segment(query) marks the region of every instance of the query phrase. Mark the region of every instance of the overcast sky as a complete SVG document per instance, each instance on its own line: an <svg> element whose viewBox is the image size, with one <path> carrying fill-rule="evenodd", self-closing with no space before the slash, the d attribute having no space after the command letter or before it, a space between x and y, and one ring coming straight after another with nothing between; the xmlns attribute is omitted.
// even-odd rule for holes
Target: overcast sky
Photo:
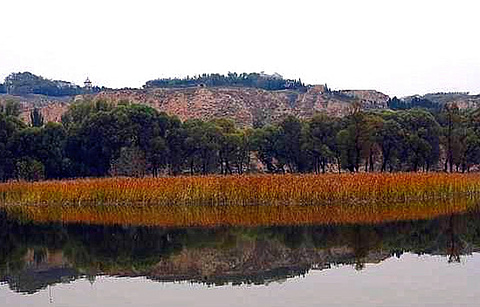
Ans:
<svg viewBox="0 0 480 307"><path fill-rule="evenodd" d="M53 79L60 79L82 84L88 75L94 84L112 87L139 87L148 80L160 77L190 76L205 72L277 72L288 78L300 78L309 84L326 83L335 89L377 89L387 94L400 96L442 91L467 91L480 94L480 22L478 18L480 5L478 0L432 1L413 0L393 1L385 0L277 1L177 0L163 1L131 0L127 1L85 0L13 0L0 2L0 80L11 72L28 71Z"/></svg>

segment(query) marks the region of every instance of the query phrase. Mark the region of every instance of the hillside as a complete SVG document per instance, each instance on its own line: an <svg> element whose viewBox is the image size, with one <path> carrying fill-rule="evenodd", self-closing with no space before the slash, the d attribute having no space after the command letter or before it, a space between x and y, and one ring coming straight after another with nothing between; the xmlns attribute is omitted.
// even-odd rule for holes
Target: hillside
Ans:
<svg viewBox="0 0 480 307"><path fill-rule="evenodd" d="M296 90L286 90L270 91L256 88L240 87L200 87L176 89L157 88L153 89L107 91L97 94L94 99L105 99L115 101L127 100L146 104L171 115L176 115L182 120L197 118L205 120L215 118L231 118L241 126L256 126L275 122L287 115L294 115L304 118L308 118L318 111L322 111L332 116L338 117L347 114L353 102L358 99L364 109L383 108L387 107L388 96L375 91L344 91L329 93L323 92L324 86L311 86L304 92Z"/></svg>
<svg viewBox="0 0 480 307"><path fill-rule="evenodd" d="M196 119L208 120L214 118L231 118L240 126L254 127L277 122L289 114L302 118L311 118L315 112L323 112L333 117L341 117L349 113L354 102L359 104L362 109L408 109L418 107L439 111L446 103L455 103L462 109L478 108L480 104L480 95L470 95L466 93L438 93L390 99L387 95L374 90L346 90L332 91L325 85L306 85L299 80L284 79L280 74L269 75L264 73L231 73L227 75L207 74L179 79L159 79L148 81L142 89L108 89L104 87L91 87L91 83L87 86L81 87L69 82L51 80L26 72L10 74L5 80L5 84L0 84L0 102L9 99L20 101L22 110L21 117L28 122L30 113L34 108L39 108L46 121L59 122L71 103L84 99L103 99L115 102L126 100L136 103L148 105L168 114L178 116L181 120Z"/></svg>
<svg viewBox="0 0 480 307"><path fill-rule="evenodd" d="M318 111L322 111L332 116L339 117L347 114L353 102L358 100L364 109L381 108L387 108L388 96L376 91L342 91L325 93L323 86L311 86L306 91L290 90L282 90L272 91L255 88L243 87L198 87L169 89L165 88L143 89L110 90L91 95L71 97L50 97L39 95L19 96L1 95L0 100L13 99L21 102L22 108L22 118L28 121L30 112L34 107L38 107L47 121L60 121L62 115L74 100L85 99L104 99L116 102L127 100L152 106L156 109L178 117L183 120L197 118L205 120L215 118L228 118L232 119L241 126L256 126L275 122L287 115L294 115L304 118L308 118Z"/></svg>
<svg viewBox="0 0 480 307"><path fill-rule="evenodd" d="M20 117L26 122L30 122L30 112L35 108L39 108L46 122L61 122L61 117L68 109L69 105L73 102L73 96L54 97L35 94L18 96L14 95L0 94L0 103L8 100L12 100L20 102L21 112Z"/></svg>
<svg viewBox="0 0 480 307"><path fill-rule="evenodd" d="M404 97L400 99L393 98L393 100L389 102L389 107L396 109L405 109L417 107L423 108L440 110L442 108L447 104L455 104L461 109L477 109L480 105L480 95L471 95L468 93L456 92L451 93L431 93L423 95L416 95Z"/></svg>
<svg viewBox="0 0 480 307"><path fill-rule="evenodd" d="M470 95L467 93L430 93L432 94L427 94L422 97L431 101L438 104L442 105L442 106L448 103L453 103L457 104L460 109L465 109L478 108L480 105L480 95Z"/></svg>
<svg viewBox="0 0 480 307"><path fill-rule="evenodd" d="M308 86L305 91L297 90L268 90L246 87L222 87L157 88L106 90L97 94L55 97L40 95L27 95L17 96L0 94L0 102L9 99L17 100L21 103L22 111L21 117L28 122L30 112L35 107L39 108L47 121L59 122L62 115L74 101L84 99L105 99L115 102L126 100L151 106L160 111L177 116L183 120L195 118L206 120L214 118L231 118L241 126L256 126L275 122L287 115L293 115L303 118L309 118L316 112L324 112L331 116L339 117L347 115L354 101L359 101L363 109L408 109L414 107L422 107L432 109L441 109L446 103L456 103L460 109L475 109L480 107L480 95L471 95L464 93L438 93L410 96L398 99L401 105L394 106L388 96L375 90L355 90L325 91L324 85Z"/></svg>

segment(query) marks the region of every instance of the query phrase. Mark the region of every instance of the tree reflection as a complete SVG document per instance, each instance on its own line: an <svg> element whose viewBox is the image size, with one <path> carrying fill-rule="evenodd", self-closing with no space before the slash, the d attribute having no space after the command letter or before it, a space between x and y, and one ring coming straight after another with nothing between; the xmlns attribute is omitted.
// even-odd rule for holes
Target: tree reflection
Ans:
<svg viewBox="0 0 480 307"><path fill-rule="evenodd" d="M145 276L152 279L162 281L186 280L211 284L233 284L252 283L259 284L305 274L311 269L328 269L331 265L342 264L352 265L358 270L364 269L366 263L377 263L393 256L399 257L405 252L445 256L448 263L460 262L461 256L478 250L480 243L480 214L473 212L468 214L447 216L431 220L398 222L374 225L338 225L243 228L239 227L199 228L169 228L112 226L73 224L38 224L10 219L4 213L0 213L0 281L8 282L11 288L20 292L33 293L51 284L68 281L83 277L93 283L97 275Z"/></svg>

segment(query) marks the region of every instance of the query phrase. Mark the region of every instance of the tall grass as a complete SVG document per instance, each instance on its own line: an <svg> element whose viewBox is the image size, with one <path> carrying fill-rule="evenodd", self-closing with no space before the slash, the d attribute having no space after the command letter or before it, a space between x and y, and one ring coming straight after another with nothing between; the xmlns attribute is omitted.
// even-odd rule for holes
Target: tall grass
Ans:
<svg viewBox="0 0 480 307"><path fill-rule="evenodd" d="M0 184L0 205L8 211L41 221L51 221L135 224L175 226L232 224L239 225L275 225L316 223L377 222L390 220L422 218L466 210L476 205L476 200L480 192L480 174L448 174L438 173L424 174L396 173L398 174L286 175L175 177L137 179L132 178L82 179L76 180L39 182L35 183L15 182Z"/></svg>

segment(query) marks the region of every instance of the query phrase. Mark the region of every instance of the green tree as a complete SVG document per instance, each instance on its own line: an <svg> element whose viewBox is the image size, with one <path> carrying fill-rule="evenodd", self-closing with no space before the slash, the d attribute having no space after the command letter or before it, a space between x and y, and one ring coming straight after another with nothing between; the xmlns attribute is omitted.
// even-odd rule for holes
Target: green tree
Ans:
<svg viewBox="0 0 480 307"><path fill-rule="evenodd" d="M67 133L62 124L50 122L43 126L40 131L41 139L40 141L42 146L36 158L45 166L45 176L50 179L54 178L56 179L64 177L71 177L73 175L71 172L69 159L65 156L65 148L67 140Z"/></svg>
<svg viewBox="0 0 480 307"><path fill-rule="evenodd" d="M234 156L234 162L236 166L238 174L242 174L245 171L249 172L250 168L250 156L252 148L252 140L253 130L249 129L241 130L236 134L236 142L238 146Z"/></svg>
<svg viewBox="0 0 480 307"><path fill-rule="evenodd" d="M13 177L14 177L15 163L15 154L12 149L12 145L13 137L21 130L25 128L25 124L19 119L15 117L9 116L2 112L0 112L0 181L4 181Z"/></svg>
<svg viewBox="0 0 480 307"><path fill-rule="evenodd" d="M404 132L400 124L393 119L386 119L383 124L379 132L379 142L381 149L382 156L382 160L381 171L383 172L387 171L387 167L391 171L398 167L400 154L403 150L404 142Z"/></svg>
<svg viewBox="0 0 480 307"><path fill-rule="evenodd" d="M355 149L352 142L354 138L351 131L347 129L343 129L338 132L336 136L336 140L338 147L338 155L340 163L341 168L349 170L351 172L356 172L356 164L357 158Z"/></svg>
<svg viewBox="0 0 480 307"><path fill-rule="evenodd" d="M27 158L20 160L16 163L16 176L18 180L37 181L45 179L45 170L44 166L41 162L34 159Z"/></svg>
<svg viewBox="0 0 480 307"><path fill-rule="evenodd" d="M281 148L282 137L281 136L280 128L276 126L269 125L264 127L256 129L252 136L252 144L258 158L265 166L267 168L267 172L284 172L284 163L283 158L279 152L279 148Z"/></svg>
<svg viewBox="0 0 480 307"><path fill-rule="evenodd" d="M34 127L42 127L44 124L44 118L39 109L35 107L30 113L30 117L31 125Z"/></svg>
<svg viewBox="0 0 480 307"><path fill-rule="evenodd" d="M365 163L365 171L368 172L368 171L373 172L376 161L376 157L380 155L381 149L381 130L383 126L384 122L380 116L373 114L366 114L361 123L359 140L361 144L361 156Z"/></svg>
<svg viewBox="0 0 480 307"><path fill-rule="evenodd" d="M219 146L219 152L220 172L223 174L232 174L233 172L232 166L240 149L240 144L241 140L234 123L232 120L221 119L213 121L220 128L220 133L218 142Z"/></svg>
<svg viewBox="0 0 480 307"><path fill-rule="evenodd" d="M5 78L5 87L8 94L16 95L37 94L52 96L67 96L76 95L81 93L81 88L78 86L69 82L57 80L52 80L46 79L40 76L37 76L29 72L23 72L19 73L12 73Z"/></svg>
<svg viewBox="0 0 480 307"><path fill-rule="evenodd" d="M206 174L211 172L215 172L217 168L217 163L219 160L219 151L220 147L219 142L221 138L221 132L219 127L213 122L206 122L199 120L187 120L184 124L186 135L184 146L186 154L186 159L190 169L191 174L195 173L195 169L199 169L202 174Z"/></svg>
<svg viewBox="0 0 480 307"><path fill-rule="evenodd" d="M446 104L442 110L438 117L440 126L441 124L441 142L444 148L445 154L444 172L448 171L453 172L453 165L460 164L462 159L465 148L464 143L466 136L466 130L464 127L464 122L465 120L461 114L457 105L455 103L451 104Z"/></svg>
<svg viewBox="0 0 480 307"><path fill-rule="evenodd" d="M144 151L137 147L122 147L120 150L120 154L118 158L113 160L111 164L110 170L110 174L116 176L142 177L144 177L146 173L147 169L147 163Z"/></svg>
<svg viewBox="0 0 480 307"><path fill-rule="evenodd" d="M418 109L413 109L406 111L399 111L397 114L397 120L402 127L406 134L404 150L400 159L408 164L409 169L416 171L421 167L427 171L428 171L439 161L439 146L440 126L432 114L426 110Z"/></svg>
<svg viewBox="0 0 480 307"><path fill-rule="evenodd" d="M69 140L67 146L67 155L76 165L76 170L83 176L104 176L108 174L111 160L117 158L119 155L121 147L129 145L130 136L124 136L120 135L120 126L122 123L118 121L112 112L100 111L85 119L81 123L78 128L70 130Z"/></svg>
<svg viewBox="0 0 480 307"><path fill-rule="evenodd" d="M470 168L474 165L480 164L480 138L472 129L468 129L466 134L465 143L465 148L463 161L462 168L463 171L470 171Z"/></svg>
<svg viewBox="0 0 480 307"><path fill-rule="evenodd" d="M16 160L22 162L21 167L28 170L30 166L34 165L34 160L42 164L42 177L49 178L60 178L67 176L65 166L65 158L64 151L66 139L66 132L62 125L57 123L49 123L42 128L34 127L28 127L16 132L12 137L9 146L12 153ZM28 166L26 169L24 166Z"/></svg>
<svg viewBox="0 0 480 307"><path fill-rule="evenodd" d="M187 132L183 125L175 126L168 135L167 140L167 146L169 151L168 160L168 164L169 174L176 175L180 174L190 152L186 145L185 141L187 137ZM191 169L192 173L194 171Z"/></svg>
<svg viewBox="0 0 480 307"><path fill-rule="evenodd" d="M306 168L306 161L304 153L302 150L302 139L303 123L297 118L293 116L289 116L279 123L279 128L280 138L277 149L277 160L283 160L286 165L287 165L290 172L303 172Z"/></svg>
<svg viewBox="0 0 480 307"><path fill-rule="evenodd" d="M7 116L18 117L21 113L21 109L20 104L15 100L11 99L7 99L2 103L0 105L0 113L2 113L6 115Z"/></svg>
<svg viewBox="0 0 480 307"><path fill-rule="evenodd" d="M352 113L343 119L343 128L337 134L337 143L339 152L338 156L340 157L340 165L344 168L352 172L358 172L362 158L362 154L364 147L364 142L367 138L365 137L366 133L365 129L368 127L364 124L365 118L365 114L360 110L359 106L354 104L352 108Z"/></svg>
<svg viewBox="0 0 480 307"><path fill-rule="evenodd" d="M336 120L323 113L317 114L311 119L307 123L303 133L303 141L302 148L308 156L308 159L311 159L313 171L318 174L319 172L325 173L328 163L331 163L335 155L336 139L335 141L336 131Z"/></svg>
<svg viewBox="0 0 480 307"><path fill-rule="evenodd" d="M151 139L149 147L147 151L147 156L146 158L150 165L153 177L157 177L161 168L167 165L168 161L169 149L165 139L159 136L157 136Z"/></svg>
<svg viewBox="0 0 480 307"><path fill-rule="evenodd" d="M75 128L83 123L83 121L88 119L96 113L101 112L107 112L112 111L115 107L112 103L106 100L100 99L98 100L81 100L76 102L71 105L66 113L62 115L62 124L68 129Z"/></svg>

